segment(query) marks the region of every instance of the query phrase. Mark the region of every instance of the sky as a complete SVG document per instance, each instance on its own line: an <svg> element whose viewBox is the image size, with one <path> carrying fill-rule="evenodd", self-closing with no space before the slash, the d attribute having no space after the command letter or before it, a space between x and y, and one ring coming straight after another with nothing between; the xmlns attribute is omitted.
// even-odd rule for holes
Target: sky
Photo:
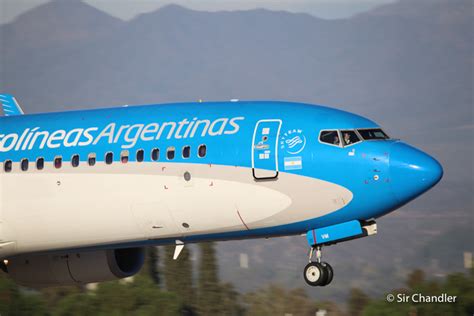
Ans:
<svg viewBox="0 0 474 316"><path fill-rule="evenodd" d="M83 1L114 16L124 20L128 20L139 14L149 12L171 3L181 5L192 9L209 11L230 10L242 10L260 8L264 8L274 10L282 10L292 12L302 12L311 14L318 17L330 19L349 17L350 16L370 9L379 5L395 1L396 0L173 0L85 0ZM50 0L0 0L0 24L7 23L13 20L20 14L34 7L49 1ZM73 0L59 0L62 1L75 1Z"/></svg>

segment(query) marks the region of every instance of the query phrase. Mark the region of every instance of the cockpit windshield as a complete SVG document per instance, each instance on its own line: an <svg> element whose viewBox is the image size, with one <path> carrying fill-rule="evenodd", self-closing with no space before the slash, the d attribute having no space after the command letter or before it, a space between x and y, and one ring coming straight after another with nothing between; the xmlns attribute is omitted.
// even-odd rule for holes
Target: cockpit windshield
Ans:
<svg viewBox="0 0 474 316"><path fill-rule="evenodd" d="M364 140L372 140L389 139L389 136L386 134L380 129L359 129L357 130Z"/></svg>
<svg viewBox="0 0 474 316"><path fill-rule="evenodd" d="M350 130L343 130L341 131L342 135L343 145L346 146L348 146L356 143L361 141L355 132L356 131Z"/></svg>
<svg viewBox="0 0 474 316"><path fill-rule="evenodd" d="M339 135L337 130L329 130L327 131L322 131L320 135L320 141L324 143L340 146L340 142Z"/></svg>
<svg viewBox="0 0 474 316"><path fill-rule="evenodd" d="M342 130L324 130L320 131L319 140L322 144L323 143L339 147L344 147L351 146L362 141L369 140L384 140L389 139L389 136L379 128L363 128L365 129L350 130L352 129Z"/></svg>

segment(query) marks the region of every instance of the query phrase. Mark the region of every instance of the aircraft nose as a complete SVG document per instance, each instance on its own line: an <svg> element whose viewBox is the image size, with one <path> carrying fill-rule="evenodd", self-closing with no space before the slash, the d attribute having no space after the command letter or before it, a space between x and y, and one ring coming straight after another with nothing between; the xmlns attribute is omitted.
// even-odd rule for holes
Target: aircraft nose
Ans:
<svg viewBox="0 0 474 316"><path fill-rule="evenodd" d="M415 198L428 190L439 182L443 174L443 169L439 162L427 154L413 147L401 142L393 143L390 153L390 174L392 190L400 203L405 203Z"/></svg>

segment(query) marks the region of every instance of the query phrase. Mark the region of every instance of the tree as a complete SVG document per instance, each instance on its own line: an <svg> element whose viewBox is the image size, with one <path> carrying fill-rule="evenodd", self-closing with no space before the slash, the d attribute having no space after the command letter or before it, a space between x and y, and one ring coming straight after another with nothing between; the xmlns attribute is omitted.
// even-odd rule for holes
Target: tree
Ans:
<svg viewBox="0 0 474 316"><path fill-rule="evenodd" d="M7 315L13 312L20 299L20 295L18 287L12 280L6 277L7 276L0 271L0 315Z"/></svg>
<svg viewBox="0 0 474 316"><path fill-rule="evenodd" d="M81 287L77 286L56 286L43 288L40 291L43 297L49 310L53 307L61 300L66 297L74 295L82 291Z"/></svg>
<svg viewBox="0 0 474 316"><path fill-rule="evenodd" d="M364 309L368 304L370 300L368 296L361 290L357 288L351 288L349 296L348 307L350 316L351 315L357 316L361 315Z"/></svg>
<svg viewBox="0 0 474 316"><path fill-rule="evenodd" d="M173 260L173 256L175 248L174 246L167 246L165 249L165 256L164 260L165 264L164 269L164 275L166 287L167 290L176 294L182 303L182 309L181 314L191 315L195 313L195 294L194 296L195 289L193 285L192 264L190 258L190 253L189 248L185 247L182 251L177 260Z"/></svg>
<svg viewBox="0 0 474 316"><path fill-rule="evenodd" d="M159 252L157 247L153 246L147 248L146 257L147 266L147 271L146 271L149 275L152 281L158 286L160 285L161 279L160 281L159 260Z"/></svg>
<svg viewBox="0 0 474 316"><path fill-rule="evenodd" d="M411 289L413 289L421 285L422 285L425 280L425 275L423 271L419 269L416 269L409 274L406 282L407 286Z"/></svg>
<svg viewBox="0 0 474 316"><path fill-rule="evenodd" d="M327 315L336 316L340 316L345 315L345 312L340 309L339 304L336 303L331 301L324 301L316 303L317 311L321 310L325 310L327 313ZM314 315L315 313L311 314Z"/></svg>
<svg viewBox="0 0 474 316"><path fill-rule="evenodd" d="M407 283L415 288L409 291L403 290L394 290L390 292L396 297L398 293L403 293L409 296L414 293L420 293L426 296L438 296L442 293L446 293L451 296L456 296L456 302L444 304L428 303L416 303L409 301L405 303L388 302L384 299L370 302L364 311L364 316L405 315L438 315L442 316L453 315L474 315L474 274L455 273L447 276L444 282L440 284L430 280L425 280L423 272L419 270L414 270L409 277Z"/></svg>
<svg viewBox="0 0 474 316"><path fill-rule="evenodd" d="M33 292L28 294L24 294L16 283L0 271L0 315L47 315L46 306L41 296Z"/></svg>
<svg viewBox="0 0 474 316"><path fill-rule="evenodd" d="M55 303L53 307L51 305L52 315L66 315L71 316L90 315L95 313L97 307L95 303L95 297L92 296L85 293L69 293L68 295L64 296Z"/></svg>
<svg viewBox="0 0 474 316"><path fill-rule="evenodd" d="M314 315L318 309L318 305L309 298L304 289L294 289L288 291L281 287L276 285L272 285L270 286L245 295L245 301L247 306L246 315L250 316L269 315L283 315L287 314L292 315Z"/></svg>
<svg viewBox="0 0 474 316"><path fill-rule="evenodd" d="M240 303L240 298L239 294L231 283L226 283L221 285L220 284L222 298L221 303L222 309L220 314L227 315L243 315L243 309Z"/></svg>
<svg viewBox="0 0 474 316"><path fill-rule="evenodd" d="M474 315L474 269L471 269L470 274L459 273L455 273L448 276L445 283L442 288L441 291L445 293L449 293L450 295L457 296L457 300L456 304L450 304L454 311L456 315L460 315L464 314L469 315Z"/></svg>
<svg viewBox="0 0 474 316"><path fill-rule="evenodd" d="M201 253L199 269L198 284L198 310L201 315L216 315L221 314L221 289L219 284L217 263L216 261L214 243L201 243L200 246Z"/></svg>

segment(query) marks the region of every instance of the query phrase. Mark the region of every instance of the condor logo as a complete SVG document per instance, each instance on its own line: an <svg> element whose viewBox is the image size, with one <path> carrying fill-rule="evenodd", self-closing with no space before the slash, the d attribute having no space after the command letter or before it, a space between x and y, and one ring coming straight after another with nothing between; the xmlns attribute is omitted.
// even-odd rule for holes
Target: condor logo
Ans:
<svg viewBox="0 0 474 316"><path fill-rule="evenodd" d="M76 128L69 130L42 131L39 127L25 129L21 134L14 133L8 134L0 134L0 152L7 152L11 150L27 150L49 148L69 147L95 145L103 142L110 144L117 143L121 143L123 148L133 148L139 140L148 141L159 140L163 138L170 139L182 139L198 137L229 135L235 134L239 131L240 127L237 122L246 119L243 117L235 117L233 118L219 118L212 121L206 119L200 120L194 117L192 120L184 119L178 122L168 122L144 124L122 125L119 126L115 123L111 123L101 129L98 127L80 128Z"/></svg>

